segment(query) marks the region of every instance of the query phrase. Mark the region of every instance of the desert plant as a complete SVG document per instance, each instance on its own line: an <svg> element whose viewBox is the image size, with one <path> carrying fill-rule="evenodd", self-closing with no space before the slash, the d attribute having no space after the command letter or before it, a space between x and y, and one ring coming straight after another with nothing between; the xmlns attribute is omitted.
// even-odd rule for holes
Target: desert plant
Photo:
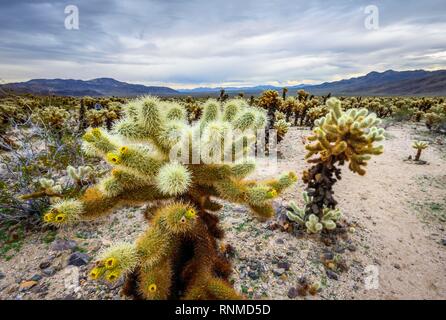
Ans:
<svg viewBox="0 0 446 320"><path fill-rule="evenodd" d="M70 116L69 112L64 109L59 107L50 106L42 109L39 109L33 112L32 116L32 120L37 124L42 127L46 128L48 130L55 132L61 132Z"/></svg>
<svg viewBox="0 0 446 320"><path fill-rule="evenodd" d="M434 131L439 132L441 131L446 132L446 104L438 104L434 106L428 112L424 114L425 122L428 129Z"/></svg>
<svg viewBox="0 0 446 320"><path fill-rule="evenodd" d="M286 115L285 119L288 123L289 122L292 114L297 110L298 106L298 102L295 97L287 97L283 102L281 106L281 111Z"/></svg>
<svg viewBox="0 0 446 320"><path fill-rule="evenodd" d="M333 196L333 186L337 180L341 179L341 171L338 166L348 162L350 171L363 175L367 172L363 168L372 155L380 155L383 151L383 147L374 144L384 139L384 129L376 127L380 124L380 119L366 109L351 109L347 111L342 110L340 100L331 97L327 102L329 113L325 116L315 121L315 127L312 134L308 139L311 143L306 145L308 162L314 164L309 170L304 171L303 180L307 185L307 191L311 201L307 206L306 215L314 214L321 220L324 216L325 208L334 210L337 204Z"/></svg>
<svg viewBox="0 0 446 320"><path fill-rule="evenodd" d="M281 120L276 121L274 125L274 129L276 130L277 134L277 141L278 143L282 141L289 129L290 125L290 124L283 119L279 119Z"/></svg>
<svg viewBox="0 0 446 320"><path fill-rule="evenodd" d="M190 124L191 123L197 120L201 117L203 109L201 105L196 102L192 97L188 96L186 99L185 103L185 107L188 114L188 119Z"/></svg>
<svg viewBox="0 0 446 320"><path fill-rule="evenodd" d="M271 90L265 90L259 98L258 102L258 106L266 110L267 110L268 122L265 133L265 139L267 143L269 140L269 130L275 128L275 123L276 119L275 115L277 110L281 109L282 102L277 91Z"/></svg>
<svg viewBox="0 0 446 320"><path fill-rule="evenodd" d="M312 199L305 190L302 195L304 201L304 205L301 209L293 202L290 203L289 206L291 210L287 210L287 216L290 220L298 223L301 227L305 227L308 233L320 233L323 229L330 230L334 230L336 227L336 222L341 218L341 213L339 209L332 209L325 207L322 212L321 218L312 213L309 213L308 206L312 204Z"/></svg>
<svg viewBox="0 0 446 320"><path fill-rule="evenodd" d="M218 198L246 205L259 217L267 218L273 216L274 210L270 202L295 181L296 177L293 173L285 174L274 180L259 182L244 179L255 167L255 163L245 156L248 148L253 147L252 130L262 129L266 123L264 112L248 107L240 99L226 102L224 109L216 100L209 100L204 105L203 115L197 123L188 126L185 109L180 105L162 101L152 97L143 97L124 106L125 117L116 124L112 133L98 128L88 130L84 137L84 150L89 154L104 158L114 168L98 184L88 188L81 197L62 201L52 206L44 217L54 225L62 225L82 220L93 219L111 212L122 205L154 204L154 214L150 217L151 227L133 244L119 244L103 251L90 274L92 278L114 281L124 275L128 275L123 293L137 298L150 299L231 299L240 297L226 280L231 271L230 264L217 248L217 240L224 236L218 224L218 217L214 213L222 207L214 198ZM233 130L239 130L233 143L225 144L223 140ZM201 159L195 160L197 138L201 151ZM232 161L221 163L229 155ZM204 161L210 155L215 161Z"/></svg>
<svg viewBox="0 0 446 320"><path fill-rule="evenodd" d="M415 156L415 161L419 161L423 150L427 149L428 148L428 144L427 142L419 141L415 141L412 146L417 152Z"/></svg>

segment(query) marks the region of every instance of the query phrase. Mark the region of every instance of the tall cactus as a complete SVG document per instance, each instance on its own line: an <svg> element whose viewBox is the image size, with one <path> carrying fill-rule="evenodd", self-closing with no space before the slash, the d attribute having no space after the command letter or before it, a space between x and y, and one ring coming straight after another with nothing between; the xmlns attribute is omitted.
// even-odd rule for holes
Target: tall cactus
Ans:
<svg viewBox="0 0 446 320"><path fill-rule="evenodd" d="M123 293L138 299L234 299L240 297L230 285L227 280L231 270L230 264L217 248L217 240L223 238L223 232L218 225L219 217L215 214L221 207L215 198L246 205L259 217L266 218L271 217L274 211L270 202L297 179L294 173L285 174L276 179L260 182L243 179L255 169L255 163L246 157L246 150L256 142L252 137L252 130L264 129L266 118L264 112L248 106L240 99L230 100L223 105L213 99L205 103L202 117L194 125L189 125L184 107L176 103L164 102L149 96L130 102L124 106L124 116L110 132L97 128L88 130L83 138L85 152L106 159L112 169L98 184L88 188L80 198L62 201L54 205L45 216L45 221L57 225L92 219L105 215L124 205L153 204L155 209L150 219L150 227L134 244L122 243L103 251L89 275L94 279L103 279L113 282L125 274L127 279ZM192 161L198 147L210 151L205 154L218 161ZM239 129L235 140L226 146L222 140L229 131ZM232 162L221 163L221 158L232 157ZM242 152L237 152L236 144L243 145ZM194 145L194 137L199 137L199 146ZM179 161L178 154L183 161Z"/></svg>
<svg viewBox="0 0 446 320"><path fill-rule="evenodd" d="M306 205L306 215L314 215L323 222L327 215L327 209L335 209L337 202L334 198L333 185L342 178L339 166L348 163L350 171L363 176L366 172L364 168L373 155L380 155L383 151L383 146L374 144L384 139L384 129L376 127L382 122L373 112L369 114L367 109L351 109L343 111L339 99L331 98L326 102L329 113L325 116L315 121L315 127L312 134L308 139L311 143L306 145L308 162L314 164L309 170L304 171L303 180L306 184L309 201ZM313 218L313 223L317 220Z"/></svg>

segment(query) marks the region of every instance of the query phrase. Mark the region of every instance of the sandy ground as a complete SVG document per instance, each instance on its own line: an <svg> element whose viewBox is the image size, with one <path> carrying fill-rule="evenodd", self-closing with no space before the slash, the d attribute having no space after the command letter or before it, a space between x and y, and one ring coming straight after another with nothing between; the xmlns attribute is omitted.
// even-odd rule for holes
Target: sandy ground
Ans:
<svg viewBox="0 0 446 320"><path fill-rule="evenodd" d="M446 138L429 136L423 127L405 124L388 127L384 154L371 160L366 176L360 177L343 168L343 178L335 187L335 193L347 224L355 228L329 246L315 236L299 236L277 230L270 230L271 222L259 222L243 207L226 204L221 212L222 224L226 232L226 242L234 247L234 273L232 277L235 287L250 298L265 299L446 299L446 231ZM119 283L113 286L86 280L86 274L91 265L66 266L72 251L84 252L93 258L95 252L115 239L132 241L146 226L139 208L126 208L94 223L86 223L59 231L55 242L45 241L49 232L30 235L19 252L10 261L0 261L0 299L119 299ZM310 131L292 128L278 149L283 153L278 165L278 172L293 170L300 174L308 165L303 161L304 149L302 138ZM419 165L404 161L413 151L410 144L416 139L429 141L431 145L421 156L429 164ZM303 278L312 283L321 283L321 291L315 296L297 297L293 290ZM282 211L291 200L301 203L302 181L288 191L275 204L278 211ZM254 176L260 178L275 176L274 167L259 167ZM336 259L341 267L331 270L323 263L327 257Z"/></svg>

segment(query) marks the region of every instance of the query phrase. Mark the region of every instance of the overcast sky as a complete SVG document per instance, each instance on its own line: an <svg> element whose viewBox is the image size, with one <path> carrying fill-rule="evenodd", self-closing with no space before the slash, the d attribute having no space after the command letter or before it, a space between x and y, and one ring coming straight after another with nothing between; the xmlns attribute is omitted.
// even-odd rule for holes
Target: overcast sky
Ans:
<svg viewBox="0 0 446 320"><path fill-rule="evenodd" d="M317 83L361 75L372 71L421 69L446 69L446 2L442 0L382 0L372 1L352 0L300 1L246 0L143 0L139 1L121 0L89 0L67 1L16 0L0 2L0 78L7 82L28 80L34 78L60 78L89 79L101 77L111 77L121 81L157 85L162 84L177 88L187 88L199 86L237 86L263 84L288 85L300 83ZM66 30L64 9L68 5L76 5L79 10L79 30ZM379 10L379 30L366 29L364 22L369 15L364 12L368 5L376 5Z"/></svg>

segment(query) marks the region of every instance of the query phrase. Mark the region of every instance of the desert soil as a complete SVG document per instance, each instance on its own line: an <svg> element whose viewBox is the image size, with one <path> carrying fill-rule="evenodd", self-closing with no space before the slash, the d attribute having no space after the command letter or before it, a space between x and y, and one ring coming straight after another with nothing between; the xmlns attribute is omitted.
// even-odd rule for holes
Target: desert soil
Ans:
<svg viewBox="0 0 446 320"><path fill-rule="evenodd" d="M342 179L335 185L335 193L344 217L347 232L338 237L334 243L323 242L318 236L300 235L273 229L274 222L258 222L244 207L225 203L220 215L222 225L226 232L225 242L234 248L233 258L234 272L232 278L235 288L250 298L259 299L446 299L446 138L429 135L423 127L412 124L396 124L388 127L384 155L371 159L366 176L360 177L343 168ZM140 208L124 208L101 220L59 230L54 241L48 239L51 231L29 234L20 250L8 261L0 260L0 299L122 299L119 294L122 281L112 286L87 280L87 276L96 252L116 239L131 241L147 227ZM309 165L304 161L303 138L309 134L308 130L292 128L278 148L282 155L278 162L277 170L272 166L259 167L254 178L270 178L280 172L292 170L299 174ZM301 195L304 185L300 182L285 193L275 204L278 214L283 213L288 203L293 200L301 204ZM421 156L428 164L420 165L404 160L415 151L410 146L414 139L429 141L430 146ZM317 295L299 296L295 289L305 278L308 283L321 283L321 289ZM336 261L335 269L323 262L327 259Z"/></svg>

